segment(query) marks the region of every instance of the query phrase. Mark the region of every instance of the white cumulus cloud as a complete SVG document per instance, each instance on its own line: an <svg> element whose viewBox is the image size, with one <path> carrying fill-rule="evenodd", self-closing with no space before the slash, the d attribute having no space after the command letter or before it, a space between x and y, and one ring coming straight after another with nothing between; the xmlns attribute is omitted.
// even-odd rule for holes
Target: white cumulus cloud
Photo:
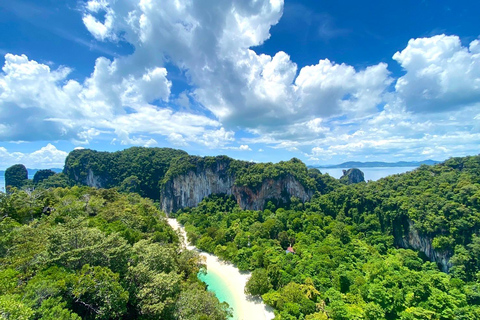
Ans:
<svg viewBox="0 0 480 320"><path fill-rule="evenodd" d="M421 112L442 112L473 104L480 103L480 52L478 39L472 42L469 47L463 47L458 36L438 35L428 38L411 39L405 49L394 54L393 58L405 69L406 74L397 81L395 88L399 96L405 100L406 107L410 110Z"/></svg>
<svg viewBox="0 0 480 320"><path fill-rule="evenodd" d="M263 0L217 0L207 5L192 0L174 2L146 1L102 1L101 6L96 0L89 2L94 9L112 13L113 18L110 29L135 47L135 52L130 56L120 58L116 60L117 67L125 72L129 70L149 69L164 65L167 60L184 70L193 88L191 97L211 112L220 123L228 129L242 128L256 130L263 133L280 126L287 126L311 120L311 118L345 114L351 116L370 114L382 100L382 94L391 81L386 64L378 64L362 70L355 70L352 66L332 63L328 59L320 60L319 65L303 67L297 77L297 66L287 53L281 51L272 56L258 53L250 49L269 39L271 26L277 23L283 13L283 1ZM112 40L111 36L102 40Z"/></svg>
<svg viewBox="0 0 480 320"><path fill-rule="evenodd" d="M18 163L23 164L28 168L34 169L49 168L63 168L68 153L64 151L58 149L53 145L49 143L44 147L30 153L16 152L9 152L5 147L0 147L0 162L2 165L1 169L3 170L10 166Z"/></svg>
<svg viewBox="0 0 480 320"><path fill-rule="evenodd" d="M333 63L327 59L319 61L317 65L304 67L295 81L298 91L301 106L317 116L326 116L355 113L362 114L375 112L378 104L382 102L382 94L392 81L389 75L386 64L382 63L369 67L362 71L357 71L351 66Z"/></svg>
<svg viewBox="0 0 480 320"><path fill-rule="evenodd" d="M175 146L184 147L195 145L208 148L247 151L252 149L279 148L306 154L311 160L354 155L438 156L471 152L479 142L480 70L480 40L474 40L468 45L462 44L458 36L441 35L410 40L404 49L394 54L392 63L398 62L404 70L404 75L394 80L385 62L359 68L318 56L318 64L302 66L283 51L269 55L256 52L257 48L270 38L270 29L283 17L283 0L212 0L208 2L192 0L174 1L146 0L90 0L83 5L82 20L86 28L97 41L126 42L133 48L132 53L110 59L99 56L86 79L73 80L70 75L72 68L47 66L23 55L7 54L0 78L0 141L67 140L86 145L97 138L121 145L156 145L165 140ZM185 76L188 86L178 95L174 74Z"/></svg>
<svg viewBox="0 0 480 320"><path fill-rule="evenodd" d="M149 146L156 145L155 139L142 137L148 134L156 134L167 137L172 133L183 133L188 141L199 141L214 147L216 142L222 145L231 140L232 134L218 136L210 142L205 142L205 136L219 131L220 123L205 116L175 111L167 107L162 108L149 103L156 101L169 101L171 83L167 78L167 72L165 68L158 67L147 69L142 73L123 75L116 62L105 58L98 58L93 72L83 83L68 79L70 68L62 67L53 70L48 66L29 59L24 55L19 56L8 53L5 57L5 64L0 75L0 141L71 140L78 144L86 144L102 134L116 135L116 140L125 145L136 144Z"/></svg>

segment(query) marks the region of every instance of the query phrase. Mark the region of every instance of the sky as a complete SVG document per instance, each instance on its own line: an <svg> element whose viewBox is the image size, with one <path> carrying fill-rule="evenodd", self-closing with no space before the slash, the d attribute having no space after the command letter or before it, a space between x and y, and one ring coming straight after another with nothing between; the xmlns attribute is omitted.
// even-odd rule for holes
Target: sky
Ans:
<svg viewBox="0 0 480 320"><path fill-rule="evenodd" d="M76 147L115 152L133 146L180 148L194 155L226 155L243 160L275 162L297 157L309 165L333 164L348 161L442 160L455 156L476 155L480 151L480 2L468 0L316 1L284 0L64 0L17 0L0 2L0 144L0 170L20 162L31 168L63 167L65 156Z"/></svg>

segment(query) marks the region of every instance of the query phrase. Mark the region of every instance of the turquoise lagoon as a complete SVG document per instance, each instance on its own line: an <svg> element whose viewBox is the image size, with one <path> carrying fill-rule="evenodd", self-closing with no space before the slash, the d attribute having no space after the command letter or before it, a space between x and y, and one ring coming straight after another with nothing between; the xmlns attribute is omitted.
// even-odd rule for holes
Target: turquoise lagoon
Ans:
<svg viewBox="0 0 480 320"><path fill-rule="evenodd" d="M207 284L208 290L214 293L220 302L227 302L233 310L233 317L230 319L237 320L238 316L235 311L238 310L235 299L233 293L229 290L228 286L219 275L211 271L206 272L208 273L199 273L198 278L202 281Z"/></svg>

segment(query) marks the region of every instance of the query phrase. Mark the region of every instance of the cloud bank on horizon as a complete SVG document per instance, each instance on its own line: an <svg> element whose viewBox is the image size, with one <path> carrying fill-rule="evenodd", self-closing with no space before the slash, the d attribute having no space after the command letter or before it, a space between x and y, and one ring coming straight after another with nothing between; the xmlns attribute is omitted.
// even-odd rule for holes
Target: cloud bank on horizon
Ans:
<svg viewBox="0 0 480 320"><path fill-rule="evenodd" d="M133 48L131 53L109 58L101 56L96 59L93 72L82 81L71 76L75 66L52 66L22 54L7 53L0 77L0 142L69 141L74 145L88 147L95 140L123 146L135 145L206 149L215 151L230 150L250 153L244 158L254 159L259 149L271 148L286 151L310 163L348 159L397 160L434 158L443 159L453 155L476 154L480 143L480 40L474 40L464 46L458 36L441 34L411 39L401 51L392 52L392 64L398 63L404 74L395 78L385 62L360 68L322 58L315 64L301 67L283 50L271 55L258 53L254 50L269 40L271 28L279 22L283 14L284 4L282 0L213 0L209 1L91 0L80 4L81 18L85 27L98 42L126 43ZM42 163L61 163L66 153L49 144L35 155L49 153ZM0 147L0 162L9 163L34 156ZM174 92L177 80L169 75L178 72L186 79L187 85L182 92Z"/></svg>

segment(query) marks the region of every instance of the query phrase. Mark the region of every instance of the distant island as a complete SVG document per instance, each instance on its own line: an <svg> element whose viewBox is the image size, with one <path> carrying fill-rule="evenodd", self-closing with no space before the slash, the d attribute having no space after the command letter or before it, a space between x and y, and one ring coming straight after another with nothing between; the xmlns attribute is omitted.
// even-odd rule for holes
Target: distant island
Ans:
<svg viewBox="0 0 480 320"><path fill-rule="evenodd" d="M387 162L365 162L353 161L345 162L340 164L332 165L323 165L309 166L315 168L356 168L379 167L417 167L424 164L427 165L434 165L440 163L440 161L432 160L425 160L423 161L411 161Z"/></svg>

